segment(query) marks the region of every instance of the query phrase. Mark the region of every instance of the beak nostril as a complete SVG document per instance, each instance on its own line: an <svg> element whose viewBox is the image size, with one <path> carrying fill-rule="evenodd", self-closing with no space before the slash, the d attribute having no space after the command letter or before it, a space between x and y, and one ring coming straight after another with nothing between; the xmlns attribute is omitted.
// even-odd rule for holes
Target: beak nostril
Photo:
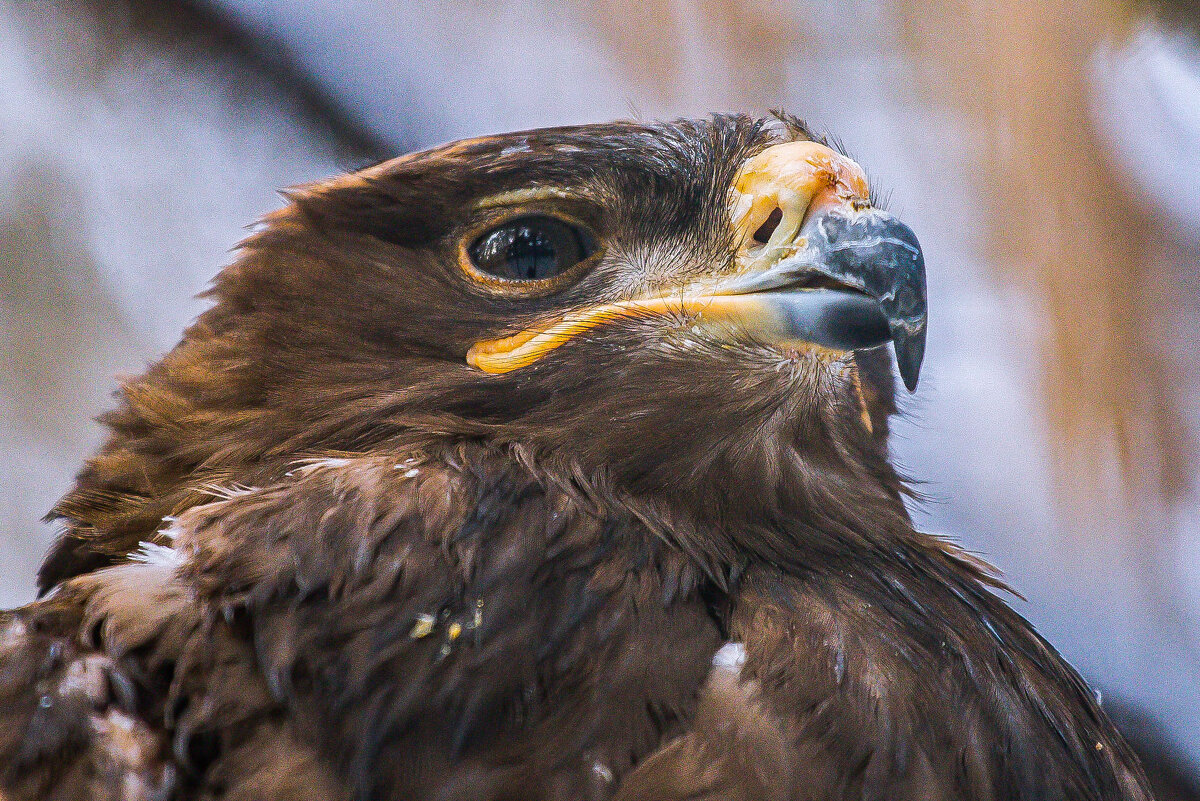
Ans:
<svg viewBox="0 0 1200 801"><path fill-rule="evenodd" d="M776 207L768 216L761 226L753 233L753 238L757 243L766 244L782 220L783 214L781 208Z"/></svg>

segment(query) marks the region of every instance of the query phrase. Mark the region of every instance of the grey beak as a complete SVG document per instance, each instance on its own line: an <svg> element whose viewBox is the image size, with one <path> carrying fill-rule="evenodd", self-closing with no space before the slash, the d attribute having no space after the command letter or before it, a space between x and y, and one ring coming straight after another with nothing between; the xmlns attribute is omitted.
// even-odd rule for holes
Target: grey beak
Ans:
<svg viewBox="0 0 1200 801"><path fill-rule="evenodd" d="M840 205L814 213L804 223L796 240L802 247L760 272L745 275L725 285L722 291L738 294L762 293L762 299L785 324L790 337L845 350L875 347L893 341L899 372L909 392L915 391L924 354L927 322L925 266L922 251L913 231L891 214L875 208L856 210Z"/></svg>
<svg viewBox="0 0 1200 801"><path fill-rule="evenodd" d="M926 281L923 253L914 232L890 213L874 208L854 210L844 207L836 207L813 216L805 222L800 233L817 257L811 267L820 273L850 287L861 291L876 301L887 320L895 350L898 368L905 385L910 392L916 388L925 349L927 318Z"/></svg>

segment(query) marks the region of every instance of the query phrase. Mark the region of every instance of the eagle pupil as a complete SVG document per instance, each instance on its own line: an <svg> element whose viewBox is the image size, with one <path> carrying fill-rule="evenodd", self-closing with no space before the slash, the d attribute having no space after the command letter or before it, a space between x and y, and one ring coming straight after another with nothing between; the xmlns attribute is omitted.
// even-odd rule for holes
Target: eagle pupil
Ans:
<svg viewBox="0 0 1200 801"><path fill-rule="evenodd" d="M553 272L558 260L555 245L543 231L523 225L514 231L506 252L506 256L512 271L517 277L529 280L543 278Z"/></svg>
<svg viewBox="0 0 1200 801"><path fill-rule="evenodd" d="M562 272L589 255L589 250L583 233L573 226L552 217L538 215L525 217L510 221L482 235L470 248L470 256L476 268L491 275L510 280L528 281L550 278Z"/></svg>

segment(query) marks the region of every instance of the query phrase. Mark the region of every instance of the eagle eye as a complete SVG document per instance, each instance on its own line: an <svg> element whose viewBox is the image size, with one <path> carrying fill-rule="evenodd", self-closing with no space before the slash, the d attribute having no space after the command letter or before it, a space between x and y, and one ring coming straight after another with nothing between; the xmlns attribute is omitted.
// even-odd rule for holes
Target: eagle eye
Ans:
<svg viewBox="0 0 1200 801"><path fill-rule="evenodd" d="M536 281L554 278L585 259L596 250L595 242L586 230L565 221L545 215L528 215L509 220L483 233L468 247L468 255L474 268L487 276L509 281Z"/></svg>

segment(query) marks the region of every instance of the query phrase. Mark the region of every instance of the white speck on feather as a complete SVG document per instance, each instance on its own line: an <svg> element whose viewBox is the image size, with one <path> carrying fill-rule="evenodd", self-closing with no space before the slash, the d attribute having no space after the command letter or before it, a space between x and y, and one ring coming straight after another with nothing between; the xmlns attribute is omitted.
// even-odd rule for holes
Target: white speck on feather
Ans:
<svg viewBox="0 0 1200 801"><path fill-rule="evenodd" d="M183 554L174 548L149 542L143 542L137 551L131 555L130 560L149 565L174 569L182 565L185 560ZM168 532L162 532L173 538L177 534L174 530L168 530Z"/></svg>
<svg viewBox="0 0 1200 801"><path fill-rule="evenodd" d="M306 476L313 472L324 469L337 469L346 467L351 464L351 459L339 457L327 457L302 460L295 463L295 468L288 473L302 476Z"/></svg>
<svg viewBox="0 0 1200 801"><path fill-rule="evenodd" d="M499 152L500 156L518 153L522 153L533 152L527 140L521 140L519 144L508 145L502 148Z"/></svg>
<svg viewBox="0 0 1200 801"><path fill-rule="evenodd" d="M612 770L606 765L599 761L593 762L592 771L605 782L610 783L615 779Z"/></svg>
<svg viewBox="0 0 1200 801"><path fill-rule="evenodd" d="M260 491L259 488L240 484L236 484L229 486L223 486L215 484L201 485L201 489L222 501L227 501L235 498L252 494Z"/></svg>
<svg viewBox="0 0 1200 801"><path fill-rule="evenodd" d="M730 641L724 644L713 656L712 662L713 668L736 674L739 673L746 659L745 647L742 643Z"/></svg>
<svg viewBox="0 0 1200 801"><path fill-rule="evenodd" d="M177 525L174 518L164 518L164 522L168 523L166 528L161 529L156 532L156 536L162 537L174 542L178 536L182 533L182 529Z"/></svg>

